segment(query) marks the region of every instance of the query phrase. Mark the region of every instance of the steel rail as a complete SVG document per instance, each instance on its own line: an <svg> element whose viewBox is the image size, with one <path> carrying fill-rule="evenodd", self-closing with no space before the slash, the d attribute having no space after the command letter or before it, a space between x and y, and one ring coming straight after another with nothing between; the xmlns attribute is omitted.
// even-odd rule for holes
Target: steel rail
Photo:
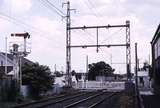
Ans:
<svg viewBox="0 0 160 108"><path fill-rule="evenodd" d="M36 104L47 101L54 99L59 98L66 96L67 95L59 95L61 96L52 97L45 99L37 101L26 103L17 105L12 107L12 108L16 108L25 107Z"/></svg>
<svg viewBox="0 0 160 108"><path fill-rule="evenodd" d="M106 100L110 99L112 97L118 93L112 93L112 94L99 101L96 103L95 103L88 107L89 108L94 108Z"/></svg>
<svg viewBox="0 0 160 108"><path fill-rule="evenodd" d="M69 97L63 98L65 99L57 100L57 101L45 104L38 107L35 108L43 108L51 105L65 101L69 99L73 99L80 96L85 95L87 93L83 93L81 94L80 94Z"/></svg>
<svg viewBox="0 0 160 108"><path fill-rule="evenodd" d="M93 95L81 100L68 105L62 108L70 108L75 106L76 105L88 100L94 98L103 94L107 92L101 92L103 93L99 93L95 95Z"/></svg>
<svg viewBox="0 0 160 108"><path fill-rule="evenodd" d="M54 99L57 99L62 98L69 95L70 94L62 94L64 95L60 95L55 97L50 97L46 99L43 99L38 101L26 103L17 105L12 107L13 108L17 108L28 107L32 105L38 105L38 104L50 101ZM74 95L78 94L78 96L80 92L71 94L72 95Z"/></svg>

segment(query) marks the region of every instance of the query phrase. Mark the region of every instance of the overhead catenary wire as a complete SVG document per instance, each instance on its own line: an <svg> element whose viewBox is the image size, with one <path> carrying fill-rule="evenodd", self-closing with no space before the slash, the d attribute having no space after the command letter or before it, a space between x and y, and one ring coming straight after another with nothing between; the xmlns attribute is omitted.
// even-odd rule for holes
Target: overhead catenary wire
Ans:
<svg viewBox="0 0 160 108"><path fill-rule="evenodd" d="M41 37L46 39L49 40L54 40L52 38L44 37L44 33L46 36L46 33L35 27L25 23L22 21L16 18L10 16L1 12L0 13L0 18L4 20L6 20L16 25L16 26L20 26L21 27L26 28L30 31L36 33L38 33L40 37L41 35ZM57 43L59 43L58 41Z"/></svg>
<svg viewBox="0 0 160 108"><path fill-rule="evenodd" d="M64 17L65 15L63 12L50 2L51 1L45 0L39 0L42 5L49 9L53 12L54 12L60 16L60 17Z"/></svg>
<svg viewBox="0 0 160 108"><path fill-rule="evenodd" d="M81 0L82 1L84 5L86 5L93 15L96 16L98 22L100 23L102 21L98 20L101 18L98 16L101 16L96 9L96 7L94 3L92 2L94 1L88 0L87 1ZM116 33L113 33L108 37L101 42L103 43L109 38L114 35L121 30L123 29L121 28L120 30L115 32ZM83 30L89 35L87 36L92 36L93 37L93 35L92 35L87 31ZM92 7L94 8L91 8Z"/></svg>
<svg viewBox="0 0 160 108"><path fill-rule="evenodd" d="M47 2L57 10L63 15L65 15L63 12L52 3L48 0L45 1Z"/></svg>
<svg viewBox="0 0 160 108"><path fill-rule="evenodd" d="M0 15L1 19L3 19L15 24L19 24L18 25L20 24L26 27L29 27L35 30L36 28L25 23L15 18L1 12L0 11Z"/></svg>
<svg viewBox="0 0 160 108"><path fill-rule="evenodd" d="M92 38L90 37L94 37L91 33L86 30L82 30L87 34L89 34L87 36L89 37L92 42L94 42Z"/></svg>
<svg viewBox="0 0 160 108"><path fill-rule="evenodd" d="M94 8L97 17L99 16L102 16L98 13L98 11L97 11L96 7L93 2L91 2L90 0L87 0L89 4ZM97 16L97 15L99 15Z"/></svg>
<svg viewBox="0 0 160 108"><path fill-rule="evenodd" d="M86 5L88 8L89 10L90 8L91 13L95 16L96 16L98 22L100 23L98 15L97 16L96 12L94 12L92 8L91 8L89 4L88 6L88 2L86 3L83 2L85 1L81 0L85 6ZM95 36L91 34L91 33L86 30L82 30L88 35L85 35L88 40L94 42L92 38L90 37L95 37ZM77 23L77 25L78 25L78 24ZM75 31L76 31L76 30L75 29Z"/></svg>
<svg viewBox="0 0 160 108"><path fill-rule="evenodd" d="M75 32L75 33L78 32L78 33L83 33L82 36L85 36L85 38L83 38L83 40L86 38L88 39L88 41L93 42L94 43L93 37L96 37L86 30L74 30L70 32ZM81 35L80 38L82 38ZM84 34L85 33L85 34Z"/></svg>
<svg viewBox="0 0 160 108"><path fill-rule="evenodd" d="M98 16L101 16L98 12L96 8L95 3L92 3L94 2L90 0L86 0L89 2L87 3L86 1L86 4L85 4L96 17L99 22L100 17ZM112 36L116 34L117 33L123 29L121 27L120 30L119 30L114 33L113 33L108 37L101 42L103 43ZM91 5L93 8L90 8ZM90 3L90 7L89 5ZM83 2L84 2L84 1L83 0Z"/></svg>
<svg viewBox="0 0 160 108"><path fill-rule="evenodd" d="M80 0L84 3L83 4L87 6L91 13L92 14L97 18L97 22L99 23L103 23L100 18L98 14L97 13L99 12L96 11L94 6L92 5L91 4L88 0L88 2L84 0Z"/></svg>
<svg viewBox="0 0 160 108"><path fill-rule="evenodd" d="M95 41L93 40L94 39L90 37L96 37L90 33L86 30L73 30L72 32L76 33L77 35L77 32L80 36L78 37L82 40L80 41L87 40L88 42L95 43ZM84 36L86 38L81 37Z"/></svg>
<svg viewBox="0 0 160 108"><path fill-rule="evenodd" d="M40 32L41 34L45 33L43 34L47 33L34 26L28 24L12 16L10 16L1 12L0 13L0 17L3 19L15 24L18 24L18 26L29 28L31 30L35 32Z"/></svg>
<svg viewBox="0 0 160 108"><path fill-rule="evenodd" d="M107 40L109 39L116 34L122 30L122 28L120 28L120 29L111 34L109 35L111 36L107 36L107 38L102 41L101 44L102 44Z"/></svg>
<svg viewBox="0 0 160 108"><path fill-rule="evenodd" d="M92 12L92 14L94 14L97 17L97 19L99 19L99 16L102 16L100 14L99 15L95 5L96 6L95 3L92 1L91 0L87 0L87 1L81 0L83 2L83 4L85 4L90 10ZM120 28L121 29L111 34L110 36L107 37L107 38L102 41L103 44L106 40L109 39L111 36L115 35L117 33L122 30L122 28ZM90 35L90 33L89 32L86 32L87 34L89 34L89 36L92 36L93 37L92 35ZM93 7L92 9L91 7ZM84 2L85 2L85 3ZM99 20L98 21L99 21ZM84 31L85 31L85 30Z"/></svg>
<svg viewBox="0 0 160 108"><path fill-rule="evenodd" d="M87 31L88 30L82 30L84 31L80 30L80 32L87 34L87 35L84 36L88 39L87 40L94 43L94 40L90 37L96 37L94 36Z"/></svg>
<svg viewBox="0 0 160 108"><path fill-rule="evenodd" d="M83 35L82 32L75 30L77 31L71 31L76 34L79 33L77 34L82 35ZM79 39L80 41L80 39L83 40L85 39L80 36ZM78 35L74 35L76 36ZM73 36L72 35L72 37L73 37ZM71 37L71 39L72 39L72 38ZM71 43L72 43L72 42L71 41Z"/></svg>
<svg viewBox="0 0 160 108"><path fill-rule="evenodd" d="M108 52L104 54L107 54L109 56L111 53L107 51L105 52ZM100 48L101 52L104 52L100 46L99 50ZM102 53L103 58L107 58L103 55Z"/></svg>

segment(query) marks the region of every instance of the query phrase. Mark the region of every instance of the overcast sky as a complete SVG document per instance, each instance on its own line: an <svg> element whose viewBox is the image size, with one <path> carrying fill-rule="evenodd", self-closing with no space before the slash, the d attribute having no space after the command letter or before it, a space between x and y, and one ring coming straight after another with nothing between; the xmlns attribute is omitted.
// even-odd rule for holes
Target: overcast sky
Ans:
<svg viewBox="0 0 160 108"><path fill-rule="evenodd" d="M47 0L0 0L0 50L5 52L5 37L8 36L8 51L9 51L11 43L16 42L15 39L11 39L10 34L13 33L25 32L26 31L31 34L31 38L28 42L28 47L31 47L31 53L27 56L30 60L39 62L41 64L48 65L54 72L54 65L57 64L57 70L65 70L66 66L65 61L65 42L66 36L65 31L66 21L59 15L66 14L66 9L65 5L62 9L62 3L68 1L64 0L48 0L62 12L57 13L58 10L45 2ZM131 26L131 43L132 63L134 63L134 44L136 41L138 44L138 57L140 58L140 62L142 63L147 60L149 60L149 55L151 55L150 44L158 25L160 22L160 1L158 0L70 0L71 8L76 9L76 12L71 12L71 26L81 26L104 25L108 25L125 24L125 20L130 20ZM96 53L96 48L79 49L72 49L72 69L79 71L85 71L86 63L86 55L90 56L89 57L89 63L104 61L109 64L113 63L112 66L116 69L116 73L125 73L126 71L125 59L125 54L126 50L125 47L113 47L109 48L100 48L98 53ZM99 32L99 43L104 44L121 44L125 43L125 29L116 28L112 29L101 29ZM96 44L96 30L73 30L71 35L72 39L71 45ZM132 73L133 71L134 64L132 66ZM123 64L116 64L121 63Z"/></svg>

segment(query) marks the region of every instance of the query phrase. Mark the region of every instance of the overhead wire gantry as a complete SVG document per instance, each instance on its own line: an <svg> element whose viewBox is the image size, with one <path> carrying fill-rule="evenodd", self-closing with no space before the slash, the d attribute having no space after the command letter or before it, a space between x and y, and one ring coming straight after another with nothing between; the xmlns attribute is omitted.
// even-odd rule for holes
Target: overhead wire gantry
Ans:
<svg viewBox="0 0 160 108"><path fill-rule="evenodd" d="M70 3L68 0L67 4L67 8L66 25L66 68L67 80L68 86L71 86L71 81L72 83L71 78L71 48L80 48L95 47L97 48L97 52L99 51L99 47L108 47L108 48L112 47L125 46L126 48L126 65L127 77L128 81L131 77L131 55L130 38L130 21L126 21L126 24L122 25L108 25L110 24L103 26L87 26L75 27L71 27L71 22L70 11L71 11L70 7ZM99 29L103 29L104 28L108 28L106 29L113 28L126 28L126 43L120 44L99 44L98 41ZM76 30L78 29L83 29L81 30L90 29L96 29L96 36L97 40L96 44L90 45L71 45L71 30Z"/></svg>

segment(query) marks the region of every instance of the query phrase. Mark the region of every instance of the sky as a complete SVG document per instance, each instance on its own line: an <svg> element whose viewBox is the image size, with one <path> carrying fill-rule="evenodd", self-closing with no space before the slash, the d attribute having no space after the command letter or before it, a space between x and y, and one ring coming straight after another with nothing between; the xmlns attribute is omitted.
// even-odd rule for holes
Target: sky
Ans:
<svg viewBox="0 0 160 108"><path fill-rule="evenodd" d="M20 38L14 38L9 35L12 33L19 33L28 32L31 36L31 38L27 40L27 47L30 52L31 49L31 53L26 57L35 62L39 62L40 64L47 65L54 71L55 63L57 67L57 70L61 70L65 71L66 67L66 48L66 40L66 22L65 17L61 17L66 15L66 4L62 8L62 3L66 3L68 0L48 0L52 5L46 3L47 0L0 0L0 51L5 51L5 37L7 37L7 43L8 47L7 51L9 52L13 43L18 43L22 44L23 40ZM151 47L150 43L158 26L160 22L160 14L158 14L160 10L160 0L94 0L70 0L71 8L77 10L71 12L71 26L84 26L109 25L107 24L114 25L125 24L126 20L129 20L131 25L130 29L131 43L132 72L134 72L135 60L135 42L139 43L138 44L138 58L140 59L140 63L151 60ZM75 48L71 49L71 62L72 70L79 72L86 72L86 56L88 55L89 59L89 63L93 63L100 61L104 61L109 64L116 69L116 73L126 73L125 57L126 51L125 47L112 47L110 48L100 48L98 53L96 52L96 48L89 48L85 49L79 48ZM112 28L108 29L99 29L99 44L125 44L125 28ZM95 29L91 30L71 30L71 45L96 44L96 30Z"/></svg>

